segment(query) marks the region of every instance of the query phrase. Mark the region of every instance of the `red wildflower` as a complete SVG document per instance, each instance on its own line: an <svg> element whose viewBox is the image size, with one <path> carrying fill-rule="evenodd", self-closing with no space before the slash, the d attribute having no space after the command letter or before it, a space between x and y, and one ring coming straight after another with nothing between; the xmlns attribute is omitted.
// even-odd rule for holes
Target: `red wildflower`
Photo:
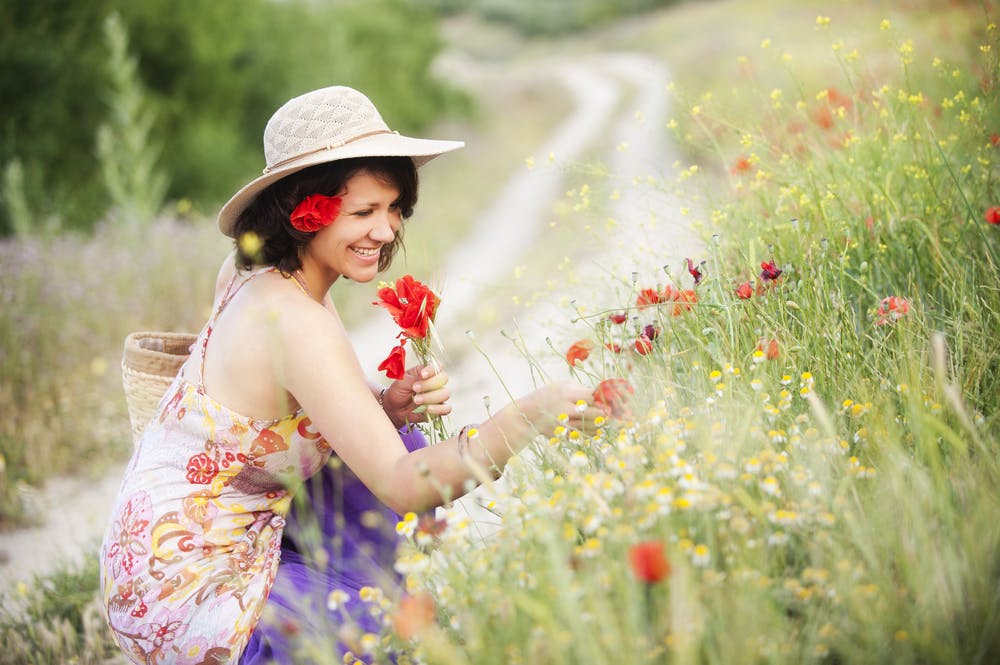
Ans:
<svg viewBox="0 0 1000 665"><path fill-rule="evenodd" d="M443 519L437 519L433 512L427 512L420 515L416 531L418 535L434 538L443 533L447 527L447 520Z"/></svg>
<svg viewBox="0 0 1000 665"><path fill-rule="evenodd" d="M731 173L736 174L743 173L752 170L753 166L752 162L745 156L740 156L731 168Z"/></svg>
<svg viewBox="0 0 1000 665"><path fill-rule="evenodd" d="M610 411L612 416L618 418L628 417L629 413L626 404L630 395L634 393L634 388L623 378L613 378L601 381L595 389L594 394L595 403L607 407Z"/></svg>
<svg viewBox="0 0 1000 665"><path fill-rule="evenodd" d="M835 108L840 107L847 109L851 108L853 103L851 98L849 96L845 95L835 88L827 88L827 101L830 106Z"/></svg>
<svg viewBox="0 0 1000 665"><path fill-rule="evenodd" d="M646 356L651 351L653 346L651 341L646 335L642 335L635 340L634 345L635 351L640 355Z"/></svg>
<svg viewBox="0 0 1000 665"><path fill-rule="evenodd" d="M596 344L592 340L584 339L573 343L566 352L566 359L569 365L573 366L579 361L586 360Z"/></svg>
<svg viewBox="0 0 1000 665"><path fill-rule="evenodd" d="M701 270L697 266L696 268L690 258L686 258L687 267L688 271L692 276L694 280L694 285L698 286L700 282L703 278L703 274ZM704 261L702 263L698 265L704 265Z"/></svg>
<svg viewBox="0 0 1000 665"><path fill-rule="evenodd" d="M665 555L663 543L659 541L645 541L634 545L627 551L632 571L636 578L647 584L656 584L671 574L671 566Z"/></svg>
<svg viewBox="0 0 1000 665"><path fill-rule="evenodd" d="M877 318L874 325L884 325L892 323L905 316L909 313L910 306L908 301L904 298L899 296L888 296L881 301L877 311Z"/></svg>
<svg viewBox="0 0 1000 665"><path fill-rule="evenodd" d="M386 359L382 361L378 367L378 371L385 371L387 377L391 379L398 380L403 378L405 374L405 369L406 355L404 347L406 340L405 338L400 341L400 344L392 349Z"/></svg>
<svg viewBox="0 0 1000 665"><path fill-rule="evenodd" d="M661 295L654 289L646 288L641 290L637 298L636 303L638 307L642 308L661 303Z"/></svg>
<svg viewBox="0 0 1000 665"><path fill-rule="evenodd" d="M680 290L671 284L667 284L664 288L663 292L661 295L661 302L667 302L672 301L677 299L678 295L680 294Z"/></svg>
<svg viewBox="0 0 1000 665"><path fill-rule="evenodd" d="M777 340L773 338L765 339L760 340L756 349L764 353L767 360L773 360L779 357L779 344Z"/></svg>
<svg viewBox="0 0 1000 665"><path fill-rule="evenodd" d="M613 313L608 317L611 322L615 324L623 324L627 319L627 314L623 312L617 312Z"/></svg>
<svg viewBox="0 0 1000 665"><path fill-rule="evenodd" d="M735 293L738 298L743 299L748 299L752 298L754 291L752 284L748 281L746 281L737 286Z"/></svg>
<svg viewBox="0 0 1000 665"><path fill-rule="evenodd" d="M290 222L294 229L304 232L314 232L330 224L339 216L342 199L338 197L332 197L319 194L312 194L303 199L290 214Z"/></svg>
<svg viewBox="0 0 1000 665"><path fill-rule="evenodd" d="M651 341L654 341L658 336L660 332L659 328L658 328L652 324L647 324L643 329L642 335L647 338Z"/></svg>
<svg viewBox="0 0 1000 665"><path fill-rule="evenodd" d="M672 311L672 316L678 316L684 312L690 310L693 304L698 302L697 294L692 290L685 290L678 293L677 297L674 300Z"/></svg>
<svg viewBox="0 0 1000 665"><path fill-rule="evenodd" d="M1000 225L1000 206L994 206L987 209L984 215L985 220L989 223L993 225Z"/></svg>
<svg viewBox="0 0 1000 665"><path fill-rule="evenodd" d="M821 128L825 130L831 129L834 125L833 114L829 107L824 105L817 108L813 111L812 116L813 121Z"/></svg>
<svg viewBox="0 0 1000 665"><path fill-rule="evenodd" d="M995 132L990 135L990 142L993 147L1000 147L1000 134Z"/></svg>
<svg viewBox="0 0 1000 665"><path fill-rule="evenodd" d="M380 289L377 293L379 300L373 301L373 304L385 308L408 337L419 339L425 338L430 324L433 320L440 301L439 297L429 288L408 274L396 280L394 288L387 287Z"/></svg>
<svg viewBox="0 0 1000 665"><path fill-rule="evenodd" d="M622 348L619 344L610 342L605 344L606 348L614 353L618 354L622 352Z"/></svg>
<svg viewBox="0 0 1000 665"><path fill-rule="evenodd" d="M398 636L404 640L409 640L434 623L436 614L434 600L428 593L421 593L414 596L406 595L400 601L397 610L392 619L393 627Z"/></svg>
<svg viewBox="0 0 1000 665"><path fill-rule="evenodd" d="M778 279L783 271L777 267L773 259L769 262L762 262L761 267L762 271L760 275L761 279L766 283Z"/></svg>

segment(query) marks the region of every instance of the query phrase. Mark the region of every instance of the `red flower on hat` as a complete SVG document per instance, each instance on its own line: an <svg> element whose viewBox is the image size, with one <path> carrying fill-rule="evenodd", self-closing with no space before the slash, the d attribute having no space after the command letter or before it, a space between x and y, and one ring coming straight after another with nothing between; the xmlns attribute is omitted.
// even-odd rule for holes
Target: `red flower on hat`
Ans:
<svg viewBox="0 0 1000 665"><path fill-rule="evenodd" d="M297 230L309 233L317 231L333 222L339 215L342 201L341 197L332 197L319 194L312 194L303 199L290 214L290 224Z"/></svg>
<svg viewBox="0 0 1000 665"><path fill-rule="evenodd" d="M671 566L665 555L663 542L650 540L635 544L628 550L628 557L632 571L636 578L647 584L656 584L671 574Z"/></svg>
<svg viewBox="0 0 1000 665"><path fill-rule="evenodd" d="M426 338L429 325L433 320L440 301L439 297L429 288L408 274L396 280L395 287L384 287L377 292L378 299L373 304L385 308L407 336L416 339Z"/></svg>
<svg viewBox="0 0 1000 665"><path fill-rule="evenodd" d="M993 225L1000 225L1000 206L994 206L987 209L984 215L985 220L989 223Z"/></svg>
<svg viewBox="0 0 1000 665"><path fill-rule="evenodd" d="M615 418L627 417L629 413L626 404L630 395L634 393L634 389L625 379L619 378L602 380L594 390L594 400L596 404L607 407Z"/></svg>
<svg viewBox="0 0 1000 665"><path fill-rule="evenodd" d="M378 371L385 371L388 378L396 380L402 379L405 374L405 361L406 355L404 347L407 338L401 340L400 344L392 349L387 357L378 367Z"/></svg>
<svg viewBox="0 0 1000 665"><path fill-rule="evenodd" d="M592 340L586 339L582 339L572 344L566 352L566 361L572 366L579 362L587 359L595 344Z"/></svg>

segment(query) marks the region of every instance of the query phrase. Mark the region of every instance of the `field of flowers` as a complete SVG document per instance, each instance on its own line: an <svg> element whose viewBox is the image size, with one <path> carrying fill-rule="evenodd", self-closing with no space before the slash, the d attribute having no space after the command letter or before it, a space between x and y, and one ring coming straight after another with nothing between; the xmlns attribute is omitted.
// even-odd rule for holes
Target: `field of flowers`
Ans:
<svg viewBox="0 0 1000 665"><path fill-rule="evenodd" d="M886 18L870 28L892 52L891 63L867 61L821 14L810 28L832 42L831 56L843 75L819 86L795 79L792 57L764 38L760 55L739 60L748 71L783 63L789 81L762 92L749 84L724 97L676 90L682 113L666 122L706 157L702 165L680 165L677 178L688 190L717 191L692 218L710 240L707 256L692 257L683 275L634 275L616 310L597 313L578 324L579 339L565 339L566 359L575 374L630 398L618 415L585 432L558 429L509 465L491 500L501 526L483 530L459 507L433 520L409 515L399 527L406 541L396 564L409 592L396 602L375 589L366 595L373 614L385 618L386 634L361 636L357 661L377 661L384 649L409 651L400 661L443 663L774 662L988 663L1000 658L1000 468L997 428L1000 312L1000 193L997 188L1000 129L997 25L979 9L965 11L966 24L942 21L965 47L951 61L917 47Z"/></svg>

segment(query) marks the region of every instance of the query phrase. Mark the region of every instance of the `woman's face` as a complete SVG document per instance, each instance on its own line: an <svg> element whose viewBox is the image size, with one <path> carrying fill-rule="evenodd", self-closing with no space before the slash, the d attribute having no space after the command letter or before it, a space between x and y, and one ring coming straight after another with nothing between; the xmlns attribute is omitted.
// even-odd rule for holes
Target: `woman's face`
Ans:
<svg viewBox="0 0 1000 665"><path fill-rule="evenodd" d="M330 224L317 232L305 249L303 257L303 266L314 265L334 280L342 275L356 282L369 282L377 276L379 258L382 246L392 242L403 221L396 203L400 193L394 185L367 172L359 172L348 180L343 191L338 193L342 200L339 216Z"/></svg>

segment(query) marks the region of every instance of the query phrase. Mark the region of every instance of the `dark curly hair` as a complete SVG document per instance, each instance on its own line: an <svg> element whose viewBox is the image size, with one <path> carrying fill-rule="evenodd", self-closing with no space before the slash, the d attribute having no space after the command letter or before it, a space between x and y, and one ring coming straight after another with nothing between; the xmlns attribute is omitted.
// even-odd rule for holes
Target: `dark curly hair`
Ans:
<svg viewBox="0 0 1000 665"><path fill-rule="evenodd" d="M240 213L235 222L233 235L236 240L236 262L239 268L245 270L257 265L271 265L288 274L301 267L300 252L314 236L315 232L303 232L293 228L290 222L290 214L303 199L312 194L334 196L343 190L347 181L358 173L365 172L398 189L400 194L396 204L404 221L411 216L417 200L418 178L415 165L410 157L362 157L335 161L306 168L274 182L265 189ZM382 272L389 267L396 252L402 245L402 226L393 241L382 247L377 269ZM247 253L252 244L241 242L247 233L253 233L262 243L258 251Z"/></svg>

